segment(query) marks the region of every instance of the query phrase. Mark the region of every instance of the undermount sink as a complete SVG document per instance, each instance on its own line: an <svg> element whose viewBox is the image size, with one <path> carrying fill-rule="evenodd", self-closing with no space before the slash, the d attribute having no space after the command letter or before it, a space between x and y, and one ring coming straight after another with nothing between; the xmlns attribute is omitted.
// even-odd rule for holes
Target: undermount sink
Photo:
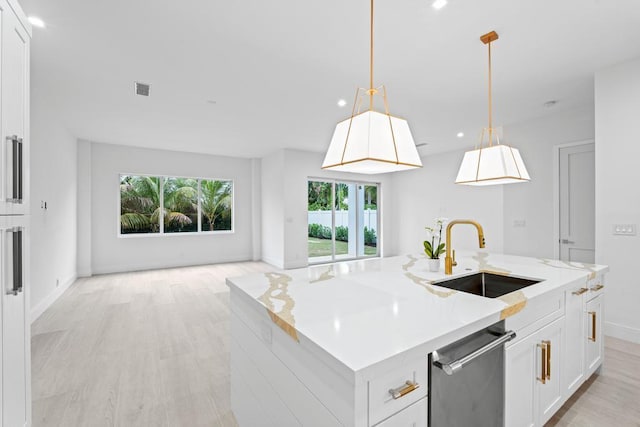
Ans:
<svg viewBox="0 0 640 427"><path fill-rule="evenodd" d="M443 287L473 294L489 298L496 298L540 282L540 280L522 278L483 272L432 283L435 285Z"/></svg>

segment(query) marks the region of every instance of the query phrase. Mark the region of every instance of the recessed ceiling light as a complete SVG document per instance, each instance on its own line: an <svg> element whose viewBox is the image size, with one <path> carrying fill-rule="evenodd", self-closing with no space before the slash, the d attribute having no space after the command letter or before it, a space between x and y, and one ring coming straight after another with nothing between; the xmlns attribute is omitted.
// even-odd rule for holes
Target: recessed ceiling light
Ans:
<svg viewBox="0 0 640 427"><path fill-rule="evenodd" d="M347 101L343 99L339 99L341 100L338 100L337 104L339 107L343 107L347 105Z"/></svg>
<svg viewBox="0 0 640 427"><path fill-rule="evenodd" d="M446 6L448 2L446 1L448 0L436 0L432 3L432 7L437 10L439 10Z"/></svg>
<svg viewBox="0 0 640 427"><path fill-rule="evenodd" d="M30 16L29 15L28 20L31 24L33 26L40 28L45 28L46 26L44 22L41 18L34 16Z"/></svg>
<svg viewBox="0 0 640 427"><path fill-rule="evenodd" d="M464 133L462 132L458 132L456 136L459 138L463 138L464 137Z"/></svg>

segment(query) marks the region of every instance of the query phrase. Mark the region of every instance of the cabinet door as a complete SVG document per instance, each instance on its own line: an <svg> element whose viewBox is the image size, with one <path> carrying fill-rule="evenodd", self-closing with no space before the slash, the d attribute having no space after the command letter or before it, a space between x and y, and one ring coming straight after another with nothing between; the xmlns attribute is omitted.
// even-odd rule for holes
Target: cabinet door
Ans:
<svg viewBox="0 0 640 427"><path fill-rule="evenodd" d="M29 73L29 35L13 12L8 8L2 11L2 29L1 80L2 134L0 154L1 185L0 192L0 214L27 214L29 210L28 204L29 180L29 125L28 121Z"/></svg>
<svg viewBox="0 0 640 427"><path fill-rule="evenodd" d="M602 324L603 302L603 296L601 295L587 302L586 314L587 324L585 328L587 332L586 341L586 371L588 377L602 364L604 347L603 344Z"/></svg>
<svg viewBox="0 0 640 427"><path fill-rule="evenodd" d="M534 426L536 419L535 406L537 398L536 387L536 378L540 378L542 374L539 363L541 350L537 346L537 334L534 334L510 346L505 349L505 426L512 427L527 427Z"/></svg>
<svg viewBox="0 0 640 427"><path fill-rule="evenodd" d="M543 384L541 381L537 383L539 397L538 402L538 413L539 417L537 425L543 426L561 406L563 402L562 383L562 366L561 362L563 354L564 328L564 319L560 318L543 328L537 333L540 341L546 348L545 352L546 360L546 380Z"/></svg>
<svg viewBox="0 0 640 427"><path fill-rule="evenodd" d="M387 419L376 425L375 427L423 427L427 426L428 398L425 397Z"/></svg>
<svg viewBox="0 0 640 427"><path fill-rule="evenodd" d="M29 396L30 346L28 338L27 293L27 269L25 257L27 237L26 218L0 218L0 264L2 311L2 417L4 426L23 426L27 424Z"/></svg>
<svg viewBox="0 0 640 427"><path fill-rule="evenodd" d="M585 367L584 344L584 338L585 334L584 329L585 324L584 319L584 295L588 292L588 288L584 287L577 287L565 292L566 309L565 318L565 339L564 354L562 360L562 374L563 378L562 385L565 399L573 394L580 386L584 380Z"/></svg>

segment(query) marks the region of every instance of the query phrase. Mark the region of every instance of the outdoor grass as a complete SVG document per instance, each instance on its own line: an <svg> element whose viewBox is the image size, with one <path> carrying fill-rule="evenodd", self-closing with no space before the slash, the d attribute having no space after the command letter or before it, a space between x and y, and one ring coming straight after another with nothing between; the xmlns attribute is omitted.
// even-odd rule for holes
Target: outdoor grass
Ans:
<svg viewBox="0 0 640 427"><path fill-rule="evenodd" d="M309 257L330 256L332 251L332 241L329 239L323 239L308 237ZM343 255L348 253L348 242L336 241L336 255ZM366 246L365 244L365 255L376 255L376 247Z"/></svg>

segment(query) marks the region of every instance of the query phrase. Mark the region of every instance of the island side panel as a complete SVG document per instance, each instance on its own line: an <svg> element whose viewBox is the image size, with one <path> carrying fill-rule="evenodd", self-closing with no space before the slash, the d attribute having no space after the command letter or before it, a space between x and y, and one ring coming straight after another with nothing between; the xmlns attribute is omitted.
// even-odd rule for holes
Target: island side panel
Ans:
<svg viewBox="0 0 640 427"><path fill-rule="evenodd" d="M232 351L231 356L232 408L241 427L245 427L242 420L253 420L254 412L264 410L268 414L273 413L274 406L284 405L286 410L282 418L276 418L273 425L283 426L291 424L286 412L292 414L298 425L323 426L341 425L362 427L367 426L366 411L366 382L358 387L344 378L314 354L315 346L310 351L306 346L308 340L302 335L295 340L272 321L265 307L231 286L231 319ZM259 401L253 408L244 404L245 397ZM268 415L261 420L262 425L272 425ZM253 372L253 376L248 378L247 372ZM358 393L363 397L356 399ZM275 404L272 399L279 399Z"/></svg>

